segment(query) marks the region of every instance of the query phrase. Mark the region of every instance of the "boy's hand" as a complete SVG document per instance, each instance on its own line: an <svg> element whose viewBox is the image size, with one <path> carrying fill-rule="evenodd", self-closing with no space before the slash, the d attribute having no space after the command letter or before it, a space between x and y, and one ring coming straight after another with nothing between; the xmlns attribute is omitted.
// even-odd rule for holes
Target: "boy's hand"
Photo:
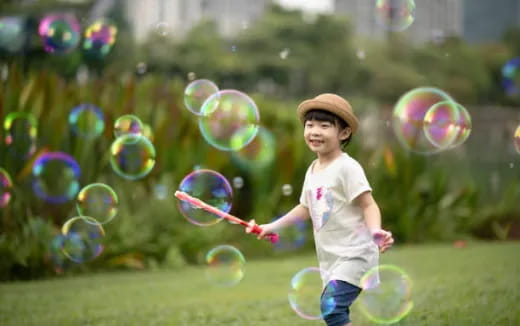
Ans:
<svg viewBox="0 0 520 326"><path fill-rule="evenodd" d="M257 226L261 227L262 231L261 233L257 235L257 238L260 239L264 239L268 234L272 234L276 233L273 231L275 231L270 222L269 224L265 224L259 225ZM248 233L251 233L255 225L257 225L254 219L253 219L249 221L249 226L247 226L245 230L247 234Z"/></svg>
<svg viewBox="0 0 520 326"><path fill-rule="evenodd" d="M372 233L372 237L373 241L377 244L381 253L385 252L385 251L391 247L394 242L394 240L391 232L383 230L384 229L380 229L378 230L373 230Z"/></svg>

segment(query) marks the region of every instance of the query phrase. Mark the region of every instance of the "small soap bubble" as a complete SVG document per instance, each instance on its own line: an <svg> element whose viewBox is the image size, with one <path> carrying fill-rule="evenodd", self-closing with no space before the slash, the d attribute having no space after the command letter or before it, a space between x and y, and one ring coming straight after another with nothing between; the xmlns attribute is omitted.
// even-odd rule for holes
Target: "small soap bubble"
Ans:
<svg viewBox="0 0 520 326"><path fill-rule="evenodd" d="M288 57L290 53L290 49L288 48L284 48L279 54L280 58L283 60L287 59L287 57Z"/></svg>
<svg viewBox="0 0 520 326"><path fill-rule="evenodd" d="M208 98L219 91L217 85L213 82L209 80L205 79L200 79L192 81L185 89L184 94L184 103L186 108L193 113L197 115L201 115L201 110L203 105ZM217 108L218 102L213 102L214 108L206 108L207 112L205 113L211 113L213 109Z"/></svg>
<svg viewBox="0 0 520 326"><path fill-rule="evenodd" d="M83 49L86 55L90 57L97 58L103 58L108 55L115 43L118 30L115 24L105 20L99 19L94 22L86 29L84 34Z"/></svg>
<svg viewBox="0 0 520 326"><path fill-rule="evenodd" d="M65 238L63 241L63 252L68 258L76 263L82 263L93 260L101 254L104 248L103 241L105 234L103 227L98 221L91 217L85 216L77 216L65 222L62 227L62 233Z"/></svg>
<svg viewBox="0 0 520 326"><path fill-rule="evenodd" d="M356 55L359 60L364 60L366 58L366 54L364 50L363 49L359 49L356 51Z"/></svg>
<svg viewBox="0 0 520 326"><path fill-rule="evenodd" d="M451 146L458 134L458 130L457 121L458 123L460 113L456 103L451 101L444 101L435 104L429 108L424 117L424 132L429 141L436 147L440 149L445 149Z"/></svg>
<svg viewBox="0 0 520 326"><path fill-rule="evenodd" d="M213 284L221 286L234 286L242 280L245 274L245 259L242 253L235 247L228 245L220 245L210 250L206 255L206 275L208 280Z"/></svg>
<svg viewBox="0 0 520 326"><path fill-rule="evenodd" d="M239 150L246 146L254 139L258 132L260 116L258 109L254 101L247 95L236 90L222 90L212 95L204 102L199 119L199 128L205 140L211 145L218 149L225 151L234 151Z"/></svg>
<svg viewBox="0 0 520 326"><path fill-rule="evenodd" d="M199 169L186 176L180 183L179 190L227 213L231 210L232 202L232 190L231 186L226 178L218 172L206 169ZM222 218L197 207L185 201L179 200L178 205L180 211L185 218L191 223L198 226L207 226L215 224L223 220Z"/></svg>
<svg viewBox="0 0 520 326"><path fill-rule="evenodd" d="M76 160L71 156L62 152L48 152L41 155L35 160L32 171L33 181L33 190L38 197L45 201L56 204L60 204L71 200L75 197L79 190L79 179L81 172L80 167Z"/></svg>
<svg viewBox="0 0 520 326"><path fill-rule="evenodd" d="M79 216L87 216L94 217L101 225L109 222L116 216L119 202L118 197L114 190L108 185L101 183L94 183L86 186L78 193L76 205Z"/></svg>
<svg viewBox="0 0 520 326"><path fill-rule="evenodd" d="M244 181L242 177L236 177L234 178L233 179L233 187L236 189L241 189L243 187L244 183Z"/></svg>
<svg viewBox="0 0 520 326"><path fill-rule="evenodd" d="M69 115L69 124L72 130L77 136L85 138L95 138L102 134L105 126L104 115L100 108L92 104L85 103L77 106L72 109Z"/></svg>
<svg viewBox="0 0 520 326"><path fill-rule="evenodd" d="M421 87L412 90L401 96L394 107L393 116L393 127L395 136L405 148L417 153L424 154L432 154L440 151L426 136L424 131L425 115L432 106L440 102L454 102L452 98L446 93L440 89L429 87Z"/></svg>
<svg viewBox="0 0 520 326"><path fill-rule="evenodd" d="M394 31L402 31L406 29L414 22L415 16L415 0L377 0L376 5L376 18L378 23L385 28Z"/></svg>
<svg viewBox="0 0 520 326"><path fill-rule="evenodd" d="M128 180L135 180L140 179L148 175L155 165L156 153L155 148L151 142L145 137L141 135L125 134L125 135L118 137L112 144L110 148L110 163L114 172L120 176Z"/></svg>
<svg viewBox="0 0 520 326"><path fill-rule="evenodd" d="M114 135L116 138L125 135L129 134L137 136L142 135L144 130L144 125L142 121L135 115L128 114L120 117L115 121L114 126Z"/></svg>
<svg viewBox="0 0 520 326"><path fill-rule="evenodd" d="M413 307L413 303L411 295L412 283L410 278L403 270L396 266L390 265L380 265L374 267L364 274L360 282L363 290L359 296L359 300L362 313L373 322L384 324L396 323L409 314Z"/></svg>
<svg viewBox="0 0 520 326"><path fill-rule="evenodd" d="M0 49L6 50L7 52L14 53L20 51L23 47L27 35L25 25L25 20L22 18L14 16L8 16L6 17L0 17Z"/></svg>
<svg viewBox="0 0 520 326"><path fill-rule="evenodd" d="M57 14L50 14L43 17L39 24L38 31L43 43L45 51L56 54L61 54L70 52L78 45L81 36L80 25L75 15L68 13L59 13Z"/></svg>
<svg viewBox="0 0 520 326"><path fill-rule="evenodd" d="M293 189L291 185L289 184L284 184L282 187L282 193L284 196L288 196L292 195L293 191Z"/></svg>
<svg viewBox="0 0 520 326"><path fill-rule="evenodd" d="M38 130L38 124L36 118L31 113L23 112L11 112L5 117L4 124L4 142L7 147L7 153L16 158L24 159L32 155L36 151L36 147Z"/></svg>
<svg viewBox="0 0 520 326"><path fill-rule="evenodd" d="M506 62L502 68L502 86L506 94L511 97L520 97L520 57L515 57Z"/></svg>
<svg viewBox="0 0 520 326"><path fill-rule="evenodd" d="M167 198L168 194L168 189L166 185L162 184L156 184L154 188L154 193L156 198L160 200L164 200Z"/></svg>
<svg viewBox="0 0 520 326"><path fill-rule="evenodd" d="M170 25L166 22L162 21L155 24L155 26L154 31L155 29L155 33L162 37L167 37L169 34L171 30Z"/></svg>
<svg viewBox="0 0 520 326"><path fill-rule="evenodd" d="M142 75L146 73L148 68L147 69L147 64L144 62L139 62L136 66L136 73L140 75Z"/></svg>
<svg viewBox="0 0 520 326"><path fill-rule="evenodd" d="M289 303L292 309L301 317L308 320L316 320L323 319L323 315L329 313L335 308L336 304L333 297L335 288L332 283L332 285L326 299L322 303L320 299L323 291L323 280L328 280L328 273L325 271L317 267L307 267L295 274L291 280L288 295Z"/></svg>

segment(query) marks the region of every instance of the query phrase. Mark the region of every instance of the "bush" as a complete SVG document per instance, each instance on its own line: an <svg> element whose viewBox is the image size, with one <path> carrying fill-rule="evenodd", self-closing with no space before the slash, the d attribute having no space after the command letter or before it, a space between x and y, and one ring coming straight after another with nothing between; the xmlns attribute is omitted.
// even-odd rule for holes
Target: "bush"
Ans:
<svg viewBox="0 0 520 326"><path fill-rule="evenodd" d="M188 223L178 211L173 194L182 179L197 166L218 171L229 180L237 176L243 177L245 187L235 191L232 213L245 219L254 218L260 223L265 223L286 212L297 202L307 165L315 158L302 141L302 127L295 114L296 103L273 100L257 94L252 95L261 111L262 127L270 131L275 139L273 160L265 164L241 164L232 153L219 151L209 146L202 138L193 115L183 107L182 98L185 81L154 76L137 77L132 75L117 76L108 74L81 84L66 82L55 74L48 72L22 74L15 66L11 66L7 80L0 84L1 118L14 111L30 112L38 121L37 151L33 156L22 160L12 160L5 144L1 148L0 166L5 167L15 182L12 202L0 211L0 248L1 254L0 279L31 278L52 274L56 268L73 272L97 268L141 268L167 266L175 269L187 263L202 263L206 252L216 245L226 243L232 244L254 256L274 255L270 243L259 243L254 237L245 235L242 227L222 222L214 226L202 228ZM403 151L384 126L387 113L376 100L352 97L351 101L365 124L371 114L375 118L376 126L363 127L347 151L364 166L383 214L385 226L393 231L399 242L418 242L436 240L448 240L469 236L486 225L495 225L494 237L498 237L510 221L518 220L519 212L515 204L518 193L513 170L510 177L504 179L501 187L506 195L492 202L484 200L487 195L470 168L469 156L462 155L468 148L436 156L420 156ZM73 200L60 205L47 203L34 195L31 186L31 169L36 155L45 151L62 151L74 156L81 168L80 186L96 182L107 183L117 192L120 201L118 214L113 221L105 225L105 249L102 255L89 264L57 266L49 257L53 238L67 219L77 215ZM109 164L109 147L113 139L113 123L120 115L134 113L152 128L157 158L153 171L145 178L135 181L125 180L114 173ZM105 115L105 129L99 138L86 140L72 134L67 122L69 110L81 103L92 103L102 108ZM281 187L286 184L292 185L293 193L285 197ZM312 250L312 242L308 241L303 250ZM311 239L312 228L307 228L307 239ZM380 138L370 139L374 133Z"/></svg>

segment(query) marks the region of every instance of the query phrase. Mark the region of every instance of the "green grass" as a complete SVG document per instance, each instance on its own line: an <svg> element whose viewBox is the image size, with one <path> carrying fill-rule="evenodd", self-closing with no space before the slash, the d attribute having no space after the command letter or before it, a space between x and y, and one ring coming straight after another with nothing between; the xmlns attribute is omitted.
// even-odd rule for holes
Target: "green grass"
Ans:
<svg viewBox="0 0 520 326"><path fill-rule="evenodd" d="M315 265L315 256L294 254L285 259L249 261L244 279L236 286L224 288L210 285L206 279L203 268L192 267L176 271L129 272L94 274L49 280L0 284L0 325L161 325L322 325L320 321L308 321L297 316L290 308L287 298L289 279L302 268ZM520 242L510 243L469 243L467 248L456 249L449 245L407 246L394 248L382 257L381 263L395 264L405 269L413 281L413 293L414 307L409 315L395 325L520 325ZM354 325L372 325L361 313L355 303L353 310Z"/></svg>

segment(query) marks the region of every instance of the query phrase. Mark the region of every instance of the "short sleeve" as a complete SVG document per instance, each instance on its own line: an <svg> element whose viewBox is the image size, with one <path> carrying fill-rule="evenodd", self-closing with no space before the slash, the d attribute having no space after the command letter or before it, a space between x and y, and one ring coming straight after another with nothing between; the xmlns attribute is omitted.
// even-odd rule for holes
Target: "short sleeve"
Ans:
<svg viewBox="0 0 520 326"><path fill-rule="evenodd" d="M372 191L363 169L357 161L353 160L346 164L342 170L341 177L344 190L347 201L351 202L355 199L361 194L367 191Z"/></svg>

